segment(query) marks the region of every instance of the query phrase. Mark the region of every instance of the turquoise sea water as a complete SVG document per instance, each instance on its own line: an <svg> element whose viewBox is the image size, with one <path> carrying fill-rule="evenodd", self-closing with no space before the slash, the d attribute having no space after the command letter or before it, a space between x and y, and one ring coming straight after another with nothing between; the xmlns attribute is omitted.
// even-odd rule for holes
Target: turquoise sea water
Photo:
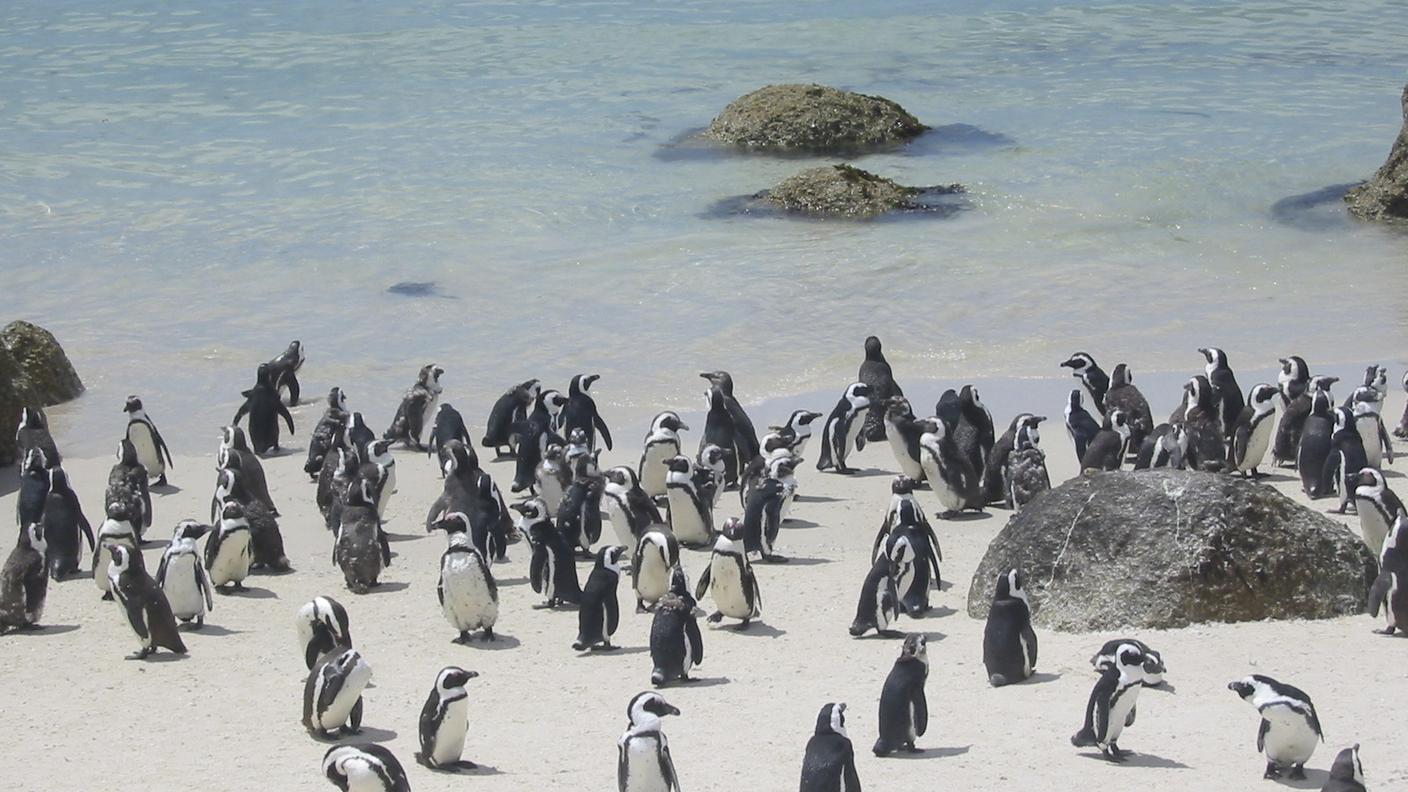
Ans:
<svg viewBox="0 0 1408 792"><path fill-rule="evenodd" d="M622 414L698 403L700 369L730 368L750 399L841 389L854 375L863 336L877 332L906 381L1063 375L1054 365L1078 348L1149 373L1200 369L1196 346L1221 345L1248 368L1296 351L1317 363L1404 359L1408 234L1351 222L1337 202L1283 200L1365 178L1380 164L1401 121L1399 95L1408 75L1403 3L1233 3L865 2L302 2L275 5L76 0L0 4L0 318L29 317L61 336L91 391L54 415L69 453L108 451L125 394L141 392L180 452L207 450L259 363L300 337L308 349L309 396L340 383L379 427L423 361L445 366L447 395L476 423L507 384L533 375L559 385L577 371L600 372L599 401ZM830 224L716 215L716 201L761 189L818 160L702 153L675 144L735 97L769 82L815 81L894 98L936 130L905 150L860 158L857 165L909 184L966 183L972 208L947 219ZM429 297L387 292L402 282L435 284Z"/></svg>

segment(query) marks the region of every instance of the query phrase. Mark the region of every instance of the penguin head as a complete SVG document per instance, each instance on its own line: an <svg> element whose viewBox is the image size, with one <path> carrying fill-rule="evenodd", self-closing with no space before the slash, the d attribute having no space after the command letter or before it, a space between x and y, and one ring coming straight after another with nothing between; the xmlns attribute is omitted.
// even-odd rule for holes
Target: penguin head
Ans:
<svg viewBox="0 0 1408 792"><path fill-rule="evenodd" d="M628 704L627 712L631 725L637 727L656 722L661 718L670 715L680 715L680 710L667 702L660 694L653 691L638 693Z"/></svg>
<svg viewBox="0 0 1408 792"><path fill-rule="evenodd" d="M46 428L47 424L43 413L39 409L31 407L23 407L21 415L21 419L18 429L39 429Z"/></svg>
<svg viewBox="0 0 1408 792"><path fill-rule="evenodd" d="M365 506L372 506L377 502L371 481L364 478L359 478L348 483L347 501L350 505Z"/></svg>
<svg viewBox="0 0 1408 792"><path fill-rule="evenodd" d="M232 526L238 524L247 524L247 516L244 507L237 500L229 499L224 502L221 513L222 521L226 524Z"/></svg>
<svg viewBox="0 0 1408 792"><path fill-rule="evenodd" d="M530 523L541 519L545 517L547 512L545 502L540 498L534 497L526 500L513 503L509 505L510 509L519 513L522 517L524 521Z"/></svg>
<svg viewBox="0 0 1408 792"><path fill-rule="evenodd" d="M1215 347L1206 347L1197 349L1205 358L1209 370L1227 367L1227 358L1225 353L1222 349Z"/></svg>
<svg viewBox="0 0 1408 792"><path fill-rule="evenodd" d="M815 731L816 735L834 734L843 737L848 737L845 727L845 715L846 703L828 703L822 707L818 715Z"/></svg>
<svg viewBox="0 0 1408 792"><path fill-rule="evenodd" d="M453 690L463 688L468 681L479 676L478 672L466 670L456 666L450 666L442 669L437 675L435 686L438 693L443 697Z"/></svg>
<svg viewBox="0 0 1408 792"><path fill-rule="evenodd" d="M884 362L885 359L883 355L881 340L877 337L872 335L867 337L864 343L865 357L866 361Z"/></svg>
<svg viewBox="0 0 1408 792"><path fill-rule="evenodd" d="M1333 396L1326 390L1316 390L1312 392L1311 401L1311 413L1317 416L1329 418L1334 407Z"/></svg>
<svg viewBox="0 0 1408 792"><path fill-rule="evenodd" d="M1030 609L1030 603L1027 596L1022 575L1018 569L1011 569L999 575L994 596L995 600L1016 599L1026 603Z"/></svg>
<svg viewBox="0 0 1408 792"><path fill-rule="evenodd" d="M173 534L173 540L179 540L186 539L197 540L211 530L211 526L205 525L193 519L182 519L175 527Z"/></svg>
<svg viewBox="0 0 1408 792"><path fill-rule="evenodd" d="M1332 386L1339 381L1338 377L1327 375L1319 375L1310 379L1309 383L1310 389L1314 392L1323 392L1330 395Z"/></svg>
<svg viewBox="0 0 1408 792"><path fill-rule="evenodd" d="M622 546L607 546L598 551L595 565L599 568L606 569L618 573L621 571L621 560L627 549Z"/></svg>
<svg viewBox="0 0 1408 792"><path fill-rule="evenodd" d="M862 382L855 382L848 386L843 397L855 408L865 407L870 405L872 392L869 386Z"/></svg>
<svg viewBox="0 0 1408 792"><path fill-rule="evenodd" d="M689 580L681 566L678 564L671 569L670 592L673 594L691 603L695 602L690 592Z"/></svg>
<svg viewBox="0 0 1408 792"><path fill-rule="evenodd" d="M1122 676L1138 678L1143 677L1145 670L1146 656L1138 644L1132 642L1120 643L1114 653L1113 660L1113 668L1119 671Z"/></svg>
<svg viewBox="0 0 1408 792"><path fill-rule="evenodd" d="M706 444L699 452L698 459L700 466L713 469L717 469L724 465L723 451L722 448L715 444Z"/></svg>
<svg viewBox="0 0 1408 792"><path fill-rule="evenodd" d="M891 487L893 495L904 495L911 494L919 483L916 480L904 475L898 475L893 478Z"/></svg>
<svg viewBox="0 0 1408 792"><path fill-rule="evenodd" d="M550 414L555 416L567 405L568 397L559 391L553 390L548 390L543 392L541 398Z"/></svg>
<svg viewBox="0 0 1408 792"><path fill-rule="evenodd" d="M1375 495L1382 491L1386 484L1383 474L1377 469L1370 467L1364 467L1358 472L1357 481L1357 487L1369 490L1365 494L1369 496Z"/></svg>
<svg viewBox="0 0 1408 792"><path fill-rule="evenodd" d="M540 380L534 378L521 383L513 389L515 400L525 407L535 402L541 390Z"/></svg>
<svg viewBox="0 0 1408 792"><path fill-rule="evenodd" d="M1185 387L1189 397L1189 405L1201 408L1205 411L1211 411L1214 406L1214 396L1210 381L1206 375L1197 375L1189 379Z"/></svg>
<svg viewBox="0 0 1408 792"><path fill-rule="evenodd" d="M1083 397L1080 389L1076 388L1071 390L1068 396L1067 413L1083 411Z"/></svg>
<svg viewBox="0 0 1408 792"><path fill-rule="evenodd" d="M587 393L594 382L600 379L600 375L596 374L591 374L587 375L578 375L573 377L570 390L580 393Z"/></svg>
<svg viewBox="0 0 1408 792"><path fill-rule="evenodd" d="M446 459L444 465L445 476L451 476L456 474L467 475L478 468L477 454L459 439L448 441L443 448Z"/></svg>
<svg viewBox="0 0 1408 792"><path fill-rule="evenodd" d="M1340 431L1354 425L1354 411L1348 407L1339 407L1334 409L1335 425L1336 431Z"/></svg>
<svg viewBox="0 0 1408 792"><path fill-rule="evenodd" d="M586 446L588 442L587 435L584 429L578 427L572 429L569 434L568 439L569 444L576 446Z"/></svg>
<svg viewBox="0 0 1408 792"><path fill-rule="evenodd" d="M816 419L822 417L822 413L808 410L804 410L794 412L792 422L796 426L808 426Z"/></svg>
<svg viewBox="0 0 1408 792"><path fill-rule="evenodd" d="M272 367L267 363L262 363L257 366L256 373L256 385L272 385Z"/></svg>
<svg viewBox="0 0 1408 792"><path fill-rule="evenodd" d="M691 463L687 456L677 455L662 462L672 473L689 473L691 469Z"/></svg>
<svg viewBox="0 0 1408 792"><path fill-rule="evenodd" d="M422 385L433 392L438 392L440 376L444 373L444 369L432 363L423 366L418 373L418 384Z"/></svg>
<svg viewBox="0 0 1408 792"><path fill-rule="evenodd" d="M1133 380L1132 373L1129 369L1126 363L1121 362L1115 366L1111 374L1110 383L1110 387L1112 390L1116 388L1132 384Z"/></svg>
<svg viewBox="0 0 1408 792"><path fill-rule="evenodd" d="M132 552L126 545L114 543L105 544L110 560L109 578L126 572L132 566Z"/></svg>
<svg viewBox="0 0 1408 792"><path fill-rule="evenodd" d="M1111 430L1118 433L1123 437L1128 437L1130 430L1127 413L1119 409L1111 409L1105 417L1102 428L1107 430Z"/></svg>
<svg viewBox="0 0 1408 792"><path fill-rule="evenodd" d="M724 523L720 530L721 536L731 541L737 541L743 538L743 523L738 517L730 517Z"/></svg>
<svg viewBox="0 0 1408 792"><path fill-rule="evenodd" d="M330 408L343 412L347 412L347 402L345 392L339 387L334 387L330 389L327 399L327 403Z"/></svg>
<svg viewBox="0 0 1408 792"><path fill-rule="evenodd" d="M927 639L925 635L918 633L906 635L901 647L900 654L900 660L916 659L928 666L927 647Z"/></svg>
<svg viewBox="0 0 1408 792"><path fill-rule="evenodd" d="M443 514L432 526L433 529L442 530L452 537L458 533L468 533L470 529L470 520L464 512L456 511Z"/></svg>
<svg viewBox="0 0 1408 792"><path fill-rule="evenodd" d="M1283 381L1307 381L1309 377L1309 369L1304 359L1299 356L1293 355L1286 358L1280 358L1281 372L1277 378Z"/></svg>
<svg viewBox="0 0 1408 792"><path fill-rule="evenodd" d="M1386 386L1387 380L1387 368L1377 364L1367 367L1363 384L1365 386L1381 390Z"/></svg>
<svg viewBox="0 0 1408 792"><path fill-rule="evenodd" d="M1227 685L1228 689L1235 693L1244 700L1249 701L1255 696L1259 688L1264 686L1258 679L1257 675L1250 675L1240 680L1234 681Z"/></svg>
<svg viewBox="0 0 1408 792"><path fill-rule="evenodd" d="M66 472L60 465L56 465L49 469L49 473L50 491L60 493L70 491L70 486Z"/></svg>
<svg viewBox="0 0 1408 792"><path fill-rule="evenodd" d="M138 414L144 412L143 404L140 398L136 395L129 395L126 400L124 410L127 413L135 417Z"/></svg>
<svg viewBox="0 0 1408 792"><path fill-rule="evenodd" d="M35 447L28 450L25 455L22 468L26 475L37 477L45 471L47 463L47 457L39 447ZM121 448L119 448L119 456L121 453Z"/></svg>
<svg viewBox="0 0 1408 792"><path fill-rule="evenodd" d="M608 469L604 475L607 480L629 491L635 490L639 485L638 475L633 467L622 465Z"/></svg>
<svg viewBox="0 0 1408 792"><path fill-rule="evenodd" d="M362 655L355 649L347 648L330 660L329 664L337 676L345 678L355 678L370 679L372 672Z"/></svg>
<svg viewBox="0 0 1408 792"><path fill-rule="evenodd" d="M1014 444L1015 450L1024 450L1037 448L1040 440L1038 429L1034 424L1027 424L1022 426L1018 429Z"/></svg>
<svg viewBox="0 0 1408 792"><path fill-rule="evenodd" d="M574 457L572 469L574 480L581 480L600 476L598 462L600 450L592 453L580 453Z"/></svg>
<svg viewBox="0 0 1408 792"><path fill-rule="evenodd" d="M959 402L961 406L965 408L974 407L983 407L978 389L974 386L970 384L962 387L959 392Z"/></svg>
<svg viewBox="0 0 1408 792"><path fill-rule="evenodd" d="M887 399L885 417L892 421L898 421L905 418L909 418L913 416L912 408L908 400L903 397L898 396Z"/></svg>
<svg viewBox="0 0 1408 792"><path fill-rule="evenodd" d="M725 396L733 396L733 381L730 374L726 371L718 370L719 371L701 372L699 376L709 381L711 385L711 389L720 391Z"/></svg>
<svg viewBox="0 0 1408 792"><path fill-rule="evenodd" d="M1073 376L1081 376L1090 369L1098 368L1092 356L1084 352L1077 352L1069 357L1066 361L1062 362L1060 366L1072 369Z"/></svg>
<svg viewBox="0 0 1408 792"><path fill-rule="evenodd" d="M373 461L383 465L387 465L394 464L394 458L391 454L391 448L394 441L384 439L375 441L370 448L370 455Z"/></svg>
<svg viewBox="0 0 1408 792"><path fill-rule="evenodd" d="M1337 756L1328 775L1332 779L1355 782L1362 789L1364 785L1364 776L1359 754L1360 746L1357 742L1351 747L1343 749Z"/></svg>
<svg viewBox="0 0 1408 792"><path fill-rule="evenodd" d="M1251 389L1249 401L1258 413L1264 413L1275 408L1275 400L1279 393L1278 388L1266 383L1259 383Z"/></svg>

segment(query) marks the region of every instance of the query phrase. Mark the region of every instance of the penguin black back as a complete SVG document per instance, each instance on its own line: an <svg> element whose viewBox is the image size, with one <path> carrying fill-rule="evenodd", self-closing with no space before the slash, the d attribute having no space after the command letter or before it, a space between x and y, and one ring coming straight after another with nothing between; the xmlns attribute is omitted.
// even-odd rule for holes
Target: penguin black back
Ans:
<svg viewBox="0 0 1408 792"><path fill-rule="evenodd" d="M868 387L870 400L876 404L882 404L890 398L904 395L901 387L894 379L892 369L883 353L881 341L875 336L869 336L864 342L865 358L859 368L857 379ZM871 442L879 442L885 440L885 431L883 411L876 409L867 413L864 426L864 438Z"/></svg>

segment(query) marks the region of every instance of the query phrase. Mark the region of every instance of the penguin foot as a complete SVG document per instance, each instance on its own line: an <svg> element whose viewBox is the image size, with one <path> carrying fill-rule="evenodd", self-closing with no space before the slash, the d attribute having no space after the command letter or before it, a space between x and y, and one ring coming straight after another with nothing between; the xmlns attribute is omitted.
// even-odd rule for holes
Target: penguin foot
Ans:
<svg viewBox="0 0 1408 792"><path fill-rule="evenodd" d="M479 766L470 760L460 760L451 765L457 770L476 770Z"/></svg>
<svg viewBox="0 0 1408 792"><path fill-rule="evenodd" d="M531 606L532 609L539 610L551 609L554 607L555 603L551 601L541 603L537 604Z"/></svg>
<svg viewBox="0 0 1408 792"><path fill-rule="evenodd" d="M1306 776L1303 765L1298 764L1292 768L1288 775L1289 779L1294 780L1304 780Z"/></svg>
<svg viewBox="0 0 1408 792"><path fill-rule="evenodd" d="M102 595L101 600L104 601L112 601L113 597L110 591Z"/></svg>
<svg viewBox="0 0 1408 792"><path fill-rule="evenodd" d="M245 591L246 589L241 582L235 582L232 584L234 591Z"/></svg>
<svg viewBox="0 0 1408 792"><path fill-rule="evenodd" d="M719 610L707 616L707 622L714 624L720 623L723 619L723 615ZM108 598L110 598L109 594Z"/></svg>
<svg viewBox="0 0 1408 792"><path fill-rule="evenodd" d="M915 754L923 753L924 749L916 747L912 741L902 746L902 750L908 753Z"/></svg>
<svg viewBox="0 0 1408 792"><path fill-rule="evenodd" d="M482 637L484 640L492 642L497 640L497 636L493 632L491 628L486 627L482 631Z"/></svg>
<svg viewBox="0 0 1408 792"><path fill-rule="evenodd" d="M1263 778L1266 779L1278 779L1281 775L1279 768L1274 763L1268 762Z"/></svg>
<svg viewBox="0 0 1408 792"><path fill-rule="evenodd" d="M452 642L462 645L467 645L472 642L472 637L468 631L461 631L458 637L452 640Z"/></svg>
<svg viewBox="0 0 1408 792"><path fill-rule="evenodd" d="M638 599L635 613L639 614L646 613L648 609L646 607L642 599Z"/></svg>
<svg viewBox="0 0 1408 792"><path fill-rule="evenodd" d="M197 630L203 629L204 625L204 621L203 617L196 617L194 620L194 625L192 629Z"/></svg>
<svg viewBox="0 0 1408 792"><path fill-rule="evenodd" d="M939 519L948 520L957 519L961 512L957 510L947 510L936 515Z"/></svg>
<svg viewBox="0 0 1408 792"><path fill-rule="evenodd" d="M572 644L572 648L576 651L580 652L585 651L588 647L588 645L579 641Z"/></svg>
<svg viewBox="0 0 1408 792"><path fill-rule="evenodd" d="M591 651L596 652L596 651L609 652L615 651L619 648L608 641L591 647Z"/></svg>
<svg viewBox="0 0 1408 792"><path fill-rule="evenodd" d="M162 474L155 483L156 486L165 486L168 484L167 477L165 474Z"/></svg>
<svg viewBox="0 0 1408 792"><path fill-rule="evenodd" d="M126 660L144 660L155 651L153 647L146 647L141 650L132 654L126 656Z"/></svg>
<svg viewBox="0 0 1408 792"><path fill-rule="evenodd" d="M1373 630L1375 634L1390 636L1394 635L1395 631L1395 626L1388 626L1383 629Z"/></svg>
<svg viewBox="0 0 1408 792"><path fill-rule="evenodd" d="M733 629L740 632L745 631L750 627L751 621L752 620L746 619L737 624Z"/></svg>

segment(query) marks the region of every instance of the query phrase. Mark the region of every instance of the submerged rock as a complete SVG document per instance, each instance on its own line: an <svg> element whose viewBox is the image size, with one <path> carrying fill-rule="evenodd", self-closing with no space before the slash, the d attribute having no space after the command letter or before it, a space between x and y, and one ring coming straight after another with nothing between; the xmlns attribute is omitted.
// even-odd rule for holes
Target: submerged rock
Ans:
<svg viewBox="0 0 1408 792"><path fill-rule="evenodd" d="M1012 518L991 544L973 577L968 603L969 616L985 619L999 572L1013 567L1023 570L1037 625L1059 630L1103 632L1122 627L1160 629L1183 627L1193 623L1333 617L1363 612L1368 588L1376 574L1376 562L1363 542L1345 526L1298 504L1269 487L1229 476L1196 472L1161 470L1105 473L1075 479L1044 495Z"/></svg>
<svg viewBox="0 0 1408 792"><path fill-rule="evenodd" d="M933 211L936 207L921 201L921 197L964 192L961 185L920 188L901 185L889 179L846 165L832 165L808 169L785 180L773 188L756 194L752 198L787 212L817 217L868 218L895 211Z"/></svg>
<svg viewBox="0 0 1408 792"><path fill-rule="evenodd" d="M905 142L919 135L928 128L896 103L890 100L814 84L782 84L767 86L740 97L725 107L704 132L705 137L725 143L754 149L824 153L851 153Z"/></svg>
<svg viewBox="0 0 1408 792"><path fill-rule="evenodd" d="M82 392L84 387L67 356L53 335L46 330L28 322L15 321L0 331L0 465L15 462L15 435L21 409L26 406L44 407L70 400Z"/></svg>
<svg viewBox="0 0 1408 792"><path fill-rule="evenodd" d="M1344 197L1350 212L1359 217L1371 220L1408 220L1408 86L1405 87L1402 97L1404 124L1395 140L1385 163L1367 182L1348 191Z"/></svg>

